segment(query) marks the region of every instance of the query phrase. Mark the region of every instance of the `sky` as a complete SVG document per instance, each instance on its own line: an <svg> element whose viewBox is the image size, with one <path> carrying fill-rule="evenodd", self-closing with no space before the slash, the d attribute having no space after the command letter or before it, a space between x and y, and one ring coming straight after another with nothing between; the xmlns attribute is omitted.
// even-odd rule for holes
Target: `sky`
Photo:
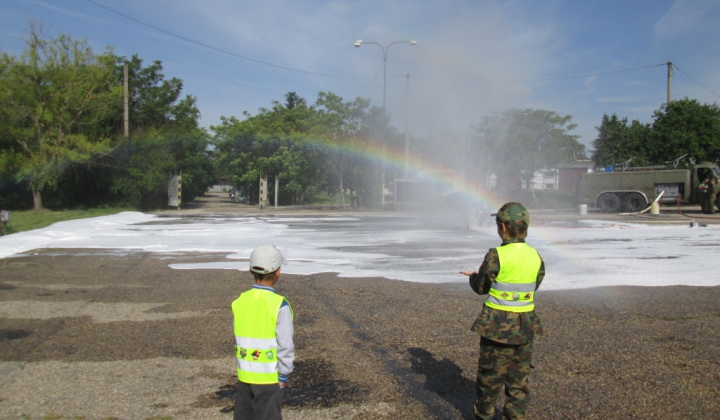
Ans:
<svg viewBox="0 0 720 420"><path fill-rule="evenodd" d="M709 105L720 99L720 0L614 0L592 1L560 0L424 0L306 1L277 0L254 1L224 0L0 0L0 50L15 55L22 53L30 23L41 24L49 38L65 33L76 39L86 39L98 54L110 45L118 56L138 55L147 64L161 60L166 79L174 77L184 81L183 93L197 97L203 128L219 124L221 116L243 118L243 113L257 114L259 109L272 107L273 101L284 102L287 92L295 92L312 104L320 92L333 92L349 102L360 96L381 107L384 101L396 129L403 133L407 124L410 134L441 142L468 135L484 117L513 108L543 109L570 116L578 128L571 131L590 149L604 114L650 123L654 111L660 109L668 97L668 62L673 62L672 99L690 98ZM352 46L357 39L367 42L359 47ZM404 41L417 40L416 46Z"/></svg>
<svg viewBox="0 0 720 420"><path fill-rule="evenodd" d="M19 258L41 248L45 254L68 252L80 255L99 252L121 257L129 253L148 252L160 257L191 252L205 253L210 257L208 262L171 264L172 269L227 269L247 271L250 253L256 246L268 243L276 245L289 262L282 267L283 273L308 275L320 272L336 272L342 277L383 277L395 280L429 283L467 283L467 278L458 271L477 270L487 250L500 244L495 227L460 228L417 217L214 217L172 218L133 212L124 212L115 215L62 222L44 228L0 237L0 258ZM619 223L599 220L581 220L578 224L530 226L527 243L537 249L545 262L547 274L541 286L543 290L583 289L606 286L665 286L669 285L712 286L720 285L717 237L720 225L660 225Z"/></svg>

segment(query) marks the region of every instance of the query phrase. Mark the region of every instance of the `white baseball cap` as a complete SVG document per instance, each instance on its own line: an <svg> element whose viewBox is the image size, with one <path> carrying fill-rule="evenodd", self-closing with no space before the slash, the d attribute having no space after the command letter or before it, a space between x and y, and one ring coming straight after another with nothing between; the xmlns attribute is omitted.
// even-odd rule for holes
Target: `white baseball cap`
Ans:
<svg viewBox="0 0 720 420"><path fill-rule="evenodd" d="M252 251L249 262L250 270L257 273L264 274L268 274L273 272L280 268L281 264L286 264L287 262L279 250L273 245L260 245Z"/></svg>

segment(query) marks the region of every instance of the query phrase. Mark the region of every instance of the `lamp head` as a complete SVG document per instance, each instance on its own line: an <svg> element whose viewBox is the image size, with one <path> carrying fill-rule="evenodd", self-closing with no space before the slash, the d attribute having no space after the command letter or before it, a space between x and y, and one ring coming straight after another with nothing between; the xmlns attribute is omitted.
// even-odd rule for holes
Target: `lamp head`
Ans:
<svg viewBox="0 0 720 420"><path fill-rule="evenodd" d="M360 47L361 46L363 41L362 40L359 40L355 41L353 45L356 47Z"/></svg>
<svg viewBox="0 0 720 420"><path fill-rule="evenodd" d="M413 39L409 39L411 40L409 41L412 46L416 45L417 44L417 40Z"/></svg>

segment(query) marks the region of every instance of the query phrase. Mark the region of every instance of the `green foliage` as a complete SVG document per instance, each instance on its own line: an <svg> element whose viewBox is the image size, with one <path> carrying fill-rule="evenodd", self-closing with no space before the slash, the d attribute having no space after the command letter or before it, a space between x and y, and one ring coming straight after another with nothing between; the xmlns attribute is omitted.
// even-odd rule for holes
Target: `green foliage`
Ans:
<svg viewBox="0 0 720 420"><path fill-rule="evenodd" d="M149 137L134 139L133 143L122 147L121 169L113 179L111 190L122 195L128 205L145 210L164 206L167 201L167 190L169 175L173 174L176 164L169 143L159 138Z"/></svg>
<svg viewBox="0 0 720 420"><path fill-rule="evenodd" d="M650 161L659 163L670 161L686 154L698 161L712 161L720 156L720 109L717 104L707 105L701 105L697 100L686 99L673 101L662 109L655 112L653 116L654 120L646 157Z"/></svg>
<svg viewBox="0 0 720 420"><path fill-rule="evenodd" d="M115 159L120 168L112 177L111 191L123 197L125 204L146 210L164 207L167 203L168 183L171 175L182 174L182 197L184 202L188 202L201 195L215 182L213 169L208 150L209 138L202 129L183 134L177 133L134 138L132 142L124 144L117 150Z"/></svg>
<svg viewBox="0 0 720 420"><path fill-rule="evenodd" d="M592 158L596 166L616 165L632 159L632 166L662 165L686 155L696 161L712 161L720 156L720 109L717 104L701 105L696 100L685 99L672 102L653 113L654 123L647 125L640 124L637 120L628 125L627 119L620 119L616 116L609 117L605 115L598 130L598 138L593 141L594 150Z"/></svg>
<svg viewBox="0 0 720 420"><path fill-rule="evenodd" d="M150 131L159 132L182 131L192 131L198 128L200 113L196 105L197 99L189 94L181 99L183 83L180 79L174 78L167 80L162 72L162 63L156 59L151 65L143 67L143 60L134 54L129 60L124 57L115 57L115 77L119 80L123 80L124 62L128 64L128 82L131 123L131 132L141 135ZM115 114L116 125L121 126L123 116L121 107L116 107Z"/></svg>
<svg viewBox="0 0 720 420"><path fill-rule="evenodd" d="M320 92L315 103L311 106L294 92L288 92L285 105L275 101L271 109L261 109L258 115L252 116L246 112L246 120L240 121L233 117L221 117L221 125L211 127L215 134L214 138L216 171L226 176L229 182L236 186L248 186L252 194L257 191L259 175L264 174L270 176L269 182L277 175L281 183L279 201L285 204L303 204L312 202L320 194L333 195L343 189L352 189L358 195L368 195L369 187L367 173L378 173L377 168L366 159L360 158L353 150L366 150L377 143L367 136L375 122L368 100L358 99L352 102L343 102L342 98L332 93ZM362 200L365 205L375 202L367 196Z"/></svg>
<svg viewBox="0 0 720 420"><path fill-rule="evenodd" d="M44 208L43 197L50 208L68 208L121 202L146 209L162 207L166 204L168 175L174 173L184 173L184 199L189 200L203 193L214 180L207 133L198 128L199 111L193 96L181 97L183 82L175 78L165 80L159 60L144 68L140 58L133 56L129 62L130 117L131 137L137 136L140 140L129 143L124 142L120 132L123 120L123 58L114 56L109 50L99 55L94 54L85 40L76 41L65 35L45 41L32 25L25 52L17 57L4 54L0 57L0 175L3 202L7 201L7 189L17 199L17 186L26 186L32 189L35 209ZM15 206L23 207L22 200L13 199Z"/></svg>
<svg viewBox="0 0 720 420"><path fill-rule="evenodd" d="M169 146L175 163L174 173L182 173L182 198L184 202L189 202L202 195L210 187L217 182L209 149L210 139L205 131L197 129L186 132L176 132L168 134L165 139Z"/></svg>
<svg viewBox="0 0 720 420"><path fill-rule="evenodd" d="M0 181L0 209L7 210L24 210L33 208L32 196L28 194L28 185L18 182L13 178L2 178Z"/></svg>
<svg viewBox="0 0 720 420"><path fill-rule="evenodd" d="M22 56L16 57L3 53L0 59L0 134L4 147L3 160L12 162L17 168L14 175L20 180L26 180L33 191L36 209L42 208L42 189L54 186L70 165L91 161L95 156L106 154L111 150L110 139L101 135L94 126L102 123L111 113L111 104L118 101L122 92L114 79L112 54L95 55L85 41L75 41L65 35L49 41L43 40L32 26L26 49Z"/></svg>
<svg viewBox="0 0 720 420"><path fill-rule="evenodd" d="M577 126L571 123L571 116L561 116L552 111L527 109L511 109L502 113L483 118L482 123L473 127L477 135L467 147L472 166L471 171L478 179L482 179L492 172L498 174L499 186L505 189L516 187L521 179L531 179L537 171L556 167L558 163L574 161L584 156L584 146L577 141L578 136L568 133Z"/></svg>
<svg viewBox="0 0 720 420"><path fill-rule="evenodd" d="M619 119L616 115L610 116L604 114L601 125L598 129L598 138L593 141L594 150L592 154L592 159L598 167L619 165L630 160L636 165L645 166L652 164L648 161L646 154L647 141L650 131L650 126L641 124L636 119L629 124L627 119Z"/></svg>
<svg viewBox="0 0 720 420"><path fill-rule="evenodd" d="M123 203L122 199L109 190L109 181L116 173L114 166L116 162L113 154L94 159L91 163L69 166L54 186L43 190L43 201L45 208L52 209L84 208Z"/></svg>

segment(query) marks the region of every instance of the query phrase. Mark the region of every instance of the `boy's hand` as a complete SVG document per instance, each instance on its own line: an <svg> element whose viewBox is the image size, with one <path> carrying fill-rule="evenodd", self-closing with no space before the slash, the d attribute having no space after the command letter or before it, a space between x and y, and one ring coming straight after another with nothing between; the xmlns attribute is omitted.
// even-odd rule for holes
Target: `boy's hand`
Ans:
<svg viewBox="0 0 720 420"><path fill-rule="evenodd" d="M460 271L459 273L467 276L471 276L471 275L475 274L475 272L467 271Z"/></svg>
<svg viewBox="0 0 720 420"><path fill-rule="evenodd" d="M285 388L286 386L286 382L279 381L278 384L280 388Z"/></svg>

